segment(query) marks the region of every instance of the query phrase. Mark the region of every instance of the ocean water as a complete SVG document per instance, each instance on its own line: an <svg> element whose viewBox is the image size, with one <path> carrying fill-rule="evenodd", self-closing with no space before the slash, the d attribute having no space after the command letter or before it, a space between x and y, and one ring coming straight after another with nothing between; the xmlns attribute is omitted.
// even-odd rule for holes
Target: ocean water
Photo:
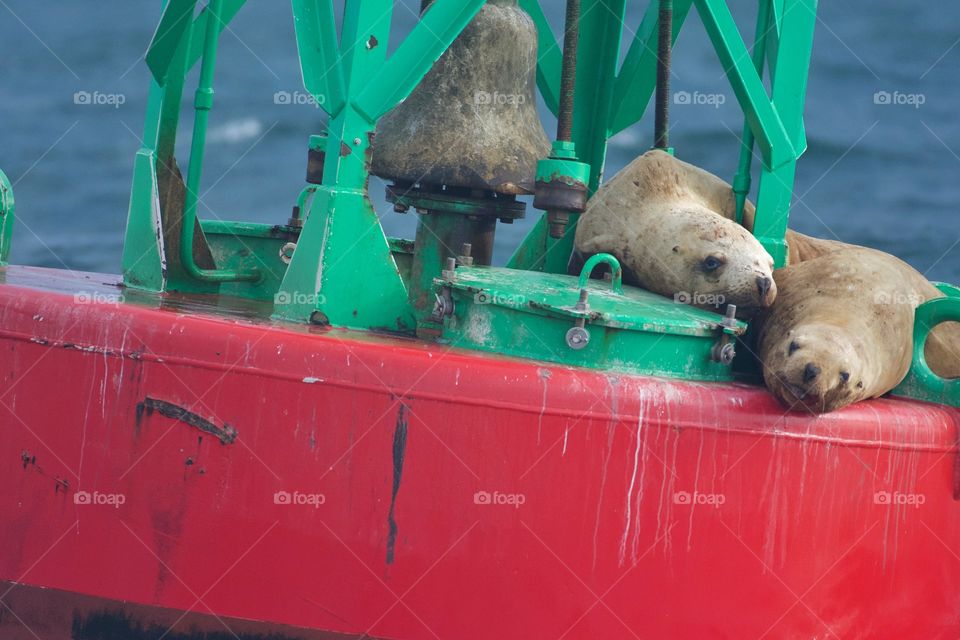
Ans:
<svg viewBox="0 0 960 640"><path fill-rule="evenodd" d="M791 227L813 235L869 245L897 254L935 280L960 281L960 117L960 5L942 3L935 6L884 0L868 4L834 0L821 3L805 114L809 146L799 165ZM15 263L118 273L134 155L140 144L149 75L142 57L159 18L160 0L81 2L63 0L0 0L0 166L15 183L17 218L12 259ZM323 129L324 118L317 108L294 99L278 105L275 94L302 92L289 2L250 0L222 39L200 216L276 223L285 220L303 183L306 139ZM673 91L707 96L695 104L673 106L671 140L678 156L730 179L736 168L742 122L734 98L696 14L692 13L674 51ZM605 175L609 176L651 145L653 119L649 117L611 140ZM412 237L415 217L393 214L376 183L370 189L388 234ZM496 260L503 263L538 213L531 210L526 221L499 229ZM394 28L400 34L414 23L418 1L396 2ZM729 3L739 22L752 39L754 3L738 0ZM556 0L543 1L558 28L564 5ZM632 3L627 34L636 28L645 3ZM183 133L178 155L186 167L189 134ZM555 122L541 109L548 134Z"/></svg>

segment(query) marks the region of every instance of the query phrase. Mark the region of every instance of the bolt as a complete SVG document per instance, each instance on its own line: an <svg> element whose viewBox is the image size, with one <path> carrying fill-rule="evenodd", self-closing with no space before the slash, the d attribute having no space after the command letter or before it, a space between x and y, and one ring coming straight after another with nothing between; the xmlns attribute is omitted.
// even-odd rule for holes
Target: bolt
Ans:
<svg viewBox="0 0 960 640"><path fill-rule="evenodd" d="M588 298L588 291L585 289L581 289L580 292L578 301L575 306L575 310L580 311L586 311L590 308L587 302Z"/></svg>
<svg viewBox="0 0 960 640"><path fill-rule="evenodd" d="M587 346L590 340L590 334L584 327L576 326L568 330L566 334L566 342L569 348L576 350L581 350Z"/></svg>
<svg viewBox="0 0 960 640"><path fill-rule="evenodd" d="M724 319L722 323L724 327L732 328L736 326L736 313L737 309L736 305L732 304L728 304L726 308L726 313Z"/></svg>
<svg viewBox="0 0 960 640"><path fill-rule="evenodd" d="M471 254L472 250L472 245L469 243L463 243L461 249L461 254L458 258L457 261L460 265L465 266L473 266L473 258Z"/></svg>

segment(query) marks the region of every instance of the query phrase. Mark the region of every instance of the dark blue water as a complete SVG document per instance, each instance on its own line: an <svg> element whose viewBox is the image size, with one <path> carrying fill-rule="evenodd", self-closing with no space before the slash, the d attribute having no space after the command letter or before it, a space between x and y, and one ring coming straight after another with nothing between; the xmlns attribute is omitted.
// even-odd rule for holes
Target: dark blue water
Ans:
<svg viewBox="0 0 960 640"><path fill-rule="evenodd" d="M899 255L934 279L960 282L960 118L960 5L833 0L822 3L813 57L806 115L809 149L800 162L791 226L806 233L870 245ZM149 75L141 57L158 21L160 0L85 2L62 0L0 0L0 165L16 185L17 210L13 262L118 273L133 162L142 129ZM302 90L288 1L251 0L223 37L201 217L272 222L284 221L303 183L306 138L322 129L322 115L311 105L275 105L274 93ZM725 105L674 106L672 140L679 156L730 179L736 168L741 120L732 94L696 15L692 14L675 50L674 90L724 95ZM608 176L651 145L649 118L613 139L607 165ZM414 217L392 214L376 186L374 196L388 233L412 237ZM534 216L499 231L497 259L504 262ZM395 25L402 32L413 22L418 2L397 3ZM76 92L107 96L122 95L123 104L74 104ZM876 104L875 93L884 91L897 96L922 96L923 104ZM752 3L740 0L729 3L743 26L752 28ZM645 3L634 3L628 26L635 29ZM559 21L562 2L545 0L549 13ZM189 148L182 143L179 155L185 168Z"/></svg>

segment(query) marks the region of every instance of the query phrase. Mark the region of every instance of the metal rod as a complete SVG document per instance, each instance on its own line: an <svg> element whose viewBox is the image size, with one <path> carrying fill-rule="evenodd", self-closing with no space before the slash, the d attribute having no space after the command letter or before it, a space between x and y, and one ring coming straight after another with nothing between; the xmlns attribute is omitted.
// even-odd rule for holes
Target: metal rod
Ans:
<svg viewBox="0 0 960 640"><path fill-rule="evenodd" d="M557 140L565 142L572 141L573 114L576 79L576 74L581 0L567 0L566 6L565 25L560 86L557 132Z"/></svg>
<svg viewBox="0 0 960 640"><path fill-rule="evenodd" d="M660 0L658 26L658 43L656 89L655 110L655 138L654 147L660 149L669 149L669 121L670 79L673 15L673 0Z"/></svg>
<svg viewBox="0 0 960 640"><path fill-rule="evenodd" d="M755 140L753 132L745 118L743 129L741 149L738 170L734 178L733 185L736 207L736 221L742 225L745 204L747 196L751 188L752 159ZM770 4L768 0L761 0L758 11L752 59L758 74L762 79L766 53L767 33L769 29L770 13Z"/></svg>
<svg viewBox="0 0 960 640"><path fill-rule="evenodd" d="M210 0L206 8L208 14L199 84L195 96L195 116L182 222L180 254L182 265L191 276L200 280L215 282L244 281L257 281L262 277L256 268L246 272L234 270L208 270L200 268L194 260L193 250L201 177L209 115L213 102L213 81L220 30L220 18L223 0Z"/></svg>

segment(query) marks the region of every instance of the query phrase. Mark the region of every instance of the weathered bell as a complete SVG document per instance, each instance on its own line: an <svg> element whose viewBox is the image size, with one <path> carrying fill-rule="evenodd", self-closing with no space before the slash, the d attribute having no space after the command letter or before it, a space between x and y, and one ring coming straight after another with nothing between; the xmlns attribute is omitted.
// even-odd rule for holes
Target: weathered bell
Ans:
<svg viewBox="0 0 960 640"><path fill-rule="evenodd" d="M533 191L537 160L549 155L550 145L537 114L534 93L537 58L537 32L532 20L513 0L489 0L435 64L407 99L380 119L374 141L371 173L397 181L486 190L507 194L525 194Z"/></svg>

